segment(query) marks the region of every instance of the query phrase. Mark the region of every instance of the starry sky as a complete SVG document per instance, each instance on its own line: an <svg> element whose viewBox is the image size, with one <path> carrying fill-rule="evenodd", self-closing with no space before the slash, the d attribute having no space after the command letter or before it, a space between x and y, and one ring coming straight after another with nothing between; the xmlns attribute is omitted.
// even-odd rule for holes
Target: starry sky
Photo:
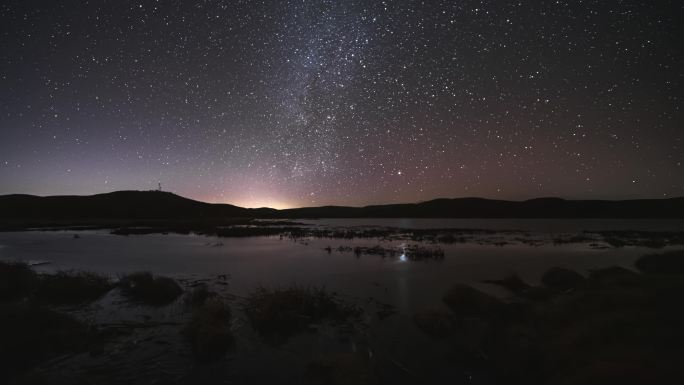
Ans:
<svg viewBox="0 0 684 385"><path fill-rule="evenodd" d="M426 0L422 1L308 0L249 1L109 0L51 1L5 0L0 6L0 193L89 194L125 189L162 189L195 199L254 207L267 206L279 208L333 204L354 205L423 201L439 197L475 196L517 200L543 196L614 199L684 196L684 117L682 112L684 92L684 4L680 1L592 1Z"/></svg>

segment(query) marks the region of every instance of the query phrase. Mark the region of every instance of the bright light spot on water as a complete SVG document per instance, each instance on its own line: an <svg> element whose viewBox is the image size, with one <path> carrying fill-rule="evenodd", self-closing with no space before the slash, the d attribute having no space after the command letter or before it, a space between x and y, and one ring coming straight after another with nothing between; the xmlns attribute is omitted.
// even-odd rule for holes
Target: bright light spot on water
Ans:
<svg viewBox="0 0 684 385"><path fill-rule="evenodd" d="M405 262L409 260L408 259L405 253L402 253L399 257L399 261L401 262Z"/></svg>

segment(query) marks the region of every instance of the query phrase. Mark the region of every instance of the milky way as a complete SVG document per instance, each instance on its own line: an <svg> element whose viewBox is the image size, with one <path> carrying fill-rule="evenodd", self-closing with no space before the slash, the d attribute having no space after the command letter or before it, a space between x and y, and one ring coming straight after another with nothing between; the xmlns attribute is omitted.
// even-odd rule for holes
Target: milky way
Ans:
<svg viewBox="0 0 684 385"><path fill-rule="evenodd" d="M570 198L648 198L684 195L682 95L684 78L682 6L680 1L76 1L9 1L0 5L0 193L87 194L124 189L154 189L160 182L164 189L197 199L242 205L284 207L335 204L357 205L420 201L440 197L479 196L506 199L558 196Z"/></svg>

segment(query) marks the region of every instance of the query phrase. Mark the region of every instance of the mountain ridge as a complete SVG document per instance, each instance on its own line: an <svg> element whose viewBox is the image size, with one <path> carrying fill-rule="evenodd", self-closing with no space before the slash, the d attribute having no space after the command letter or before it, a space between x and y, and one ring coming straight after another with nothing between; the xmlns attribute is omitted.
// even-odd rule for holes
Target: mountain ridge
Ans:
<svg viewBox="0 0 684 385"><path fill-rule="evenodd" d="M347 218L380 217L465 218L684 218L684 197L657 199L608 200L570 200L554 197L543 197L520 201L498 200L474 197L456 198L438 198L417 203L404 203L355 207L335 205L276 210L271 208L247 208L221 203L208 203L187 198L168 192L127 190L91 195L38 196L26 194L10 194L0 196L0 219L55 219L59 220L82 219L210 219L235 217L246 218L319 218L324 217Z"/></svg>

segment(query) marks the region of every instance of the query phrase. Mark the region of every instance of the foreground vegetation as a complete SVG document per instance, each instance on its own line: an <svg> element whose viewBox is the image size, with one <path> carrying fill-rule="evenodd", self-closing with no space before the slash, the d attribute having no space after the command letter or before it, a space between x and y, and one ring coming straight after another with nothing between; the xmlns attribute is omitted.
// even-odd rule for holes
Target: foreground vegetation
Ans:
<svg viewBox="0 0 684 385"><path fill-rule="evenodd" d="M503 287L510 292L511 300L498 298L466 285L453 285L443 296L444 308L418 313L413 318L414 324L434 341L435 350L448 349L445 357L478 373L494 373L493 384L673 384L684 383L684 370L681 366L684 352L684 308L680 305L684 290L684 250L644 256L635 263L636 270L614 267L592 271L586 276L565 268L551 268L540 278L541 285L533 285L514 275L485 282ZM361 323L366 314L334 293L322 288L293 285L279 288L259 287L232 306L207 284L194 282L191 290L184 290L175 280L143 272L123 276L116 282L103 275L75 271L41 275L25 264L0 262L0 367L3 383L10 383L44 361L67 354L86 352L101 354L104 345L115 336L75 316L69 309L93 302L114 289L127 303L146 306L163 306L174 303L180 315L172 327L174 337L183 342L197 365L224 358L244 335L235 334L240 327L247 326L256 333L254 337L279 350L294 335L320 330L323 324L345 328ZM305 376L306 383L382 383L377 368L379 360L368 355L337 352L320 356L307 364Z"/></svg>
<svg viewBox="0 0 684 385"><path fill-rule="evenodd" d="M123 295L132 301L147 305L155 306L159 306L168 304L175 300L183 291L177 282L171 278L156 276L149 272L140 272L127 275L121 277L118 285Z"/></svg>
<svg viewBox="0 0 684 385"><path fill-rule="evenodd" d="M7 381L45 360L70 352L86 351L94 348L101 343L104 336L81 321L62 312L28 303L1 303L0 308L0 370L2 377Z"/></svg>
<svg viewBox="0 0 684 385"><path fill-rule="evenodd" d="M75 271L60 271L54 274L38 274L29 266L23 263L7 262L0 262L0 301L7 301L27 299L34 303L56 305L72 305L94 301L115 287L108 277L94 273Z"/></svg>
<svg viewBox="0 0 684 385"><path fill-rule="evenodd" d="M148 273L137 273L122 277L118 283L114 283L109 277L95 273L75 271L60 271L53 274L38 274L27 264L15 262L0 262L0 370L2 382L20 378L22 374L32 367L44 361L64 354L88 351L97 352L101 350L103 345L111 336L106 330L101 330L79 318L70 314L69 310L75 306L86 305L100 298L114 288L119 288L122 294L131 301L148 305L159 305L168 303L178 297L182 290L176 282L168 278L154 277Z"/></svg>
<svg viewBox="0 0 684 385"><path fill-rule="evenodd" d="M221 358L234 343L234 337L231 328L232 312L230 308L222 298L208 290L207 286L200 286L189 295L187 303L193 310L192 315L183 327L181 333L190 346L196 359L200 361L209 361Z"/></svg>
<svg viewBox="0 0 684 385"><path fill-rule="evenodd" d="M62 311L57 310L49 305L75 305L95 300L111 289L112 285L106 277L90 273L70 272L60 272L54 275L40 275L25 264L0 262L0 369L5 379L10 379L44 360L69 352L85 351L97 348L105 340L105 335L82 321Z"/></svg>
<svg viewBox="0 0 684 385"><path fill-rule="evenodd" d="M283 342L292 335L309 330L313 325L324 322L330 322L343 323L360 313L359 309L340 300L338 296L322 288L296 286L274 289L259 287L246 298L243 304L243 309L252 327L265 338L271 342L279 343Z"/></svg>
<svg viewBox="0 0 684 385"><path fill-rule="evenodd" d="M415 324L433 338L447 341L463 361L474 367L484 367L494 369L504 384L671 384L684 382L684 369L680 366L684 355L684 311L680 301L684 293L684 251L645 256L635 264L643 273L617 267L595 270L586 278L570 270L554 268L542 277L543 286L535 287L514 276L491 282L508 288L517 300L507 303L468 286L456 285L442 298L450 312L432 311L415 315Z"/></svg>

